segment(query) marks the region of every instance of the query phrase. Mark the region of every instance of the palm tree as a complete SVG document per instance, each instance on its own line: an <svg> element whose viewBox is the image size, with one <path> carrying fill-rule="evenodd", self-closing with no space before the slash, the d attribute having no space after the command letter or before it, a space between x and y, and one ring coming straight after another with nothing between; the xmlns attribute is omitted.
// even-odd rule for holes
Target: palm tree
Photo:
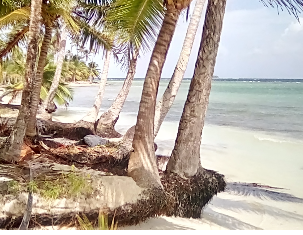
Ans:
<svg viewBox="0 0 303 235"><path fill-rule="evenodd" d="M107 52L106 50L103 68L102 72L101 79L97 96L96 96L94 104L91 110L91 111L88 112L85 117L82 118L82 121L90 123L95 123L96 120L100 109L101 107L102 99L104 95L105 88L108 76L108 72L110 63L111 52L112 53L109 49Z"/></svg>
<svg viewBox="0 0 303 235"><path fill-rule="evenodd" d="M82 6L81 10L81 14L74 11L75 14L79 16L79 15L83 17L78 19L78 23L81 29L80 34L73 36L73 39L77 46L77 47L82 44L79 49L77 49L77 58L78 56L78 51L82 53L86 51L84 48L85 43L89 41L90 43L90 51L95 50L102 48L108 50L112 48L112 41L106 34L101 31L103 30L97 30L97 28L91 25L85 16L83 16L83 11L89 12L89 8L90 9L95 6L96 2L88 0L79 0L78 3ZM51 118L48 114L48 105L50 105L54 96L54 93L58 86L61 75L65 54L66 36L66 32L61 35L61 40L62 40L61 44L65 46L60 46L60 52L58 58L58 70L53 81L53 85L50 91L51 91L49 95L44 102L43 107L40 111L42 117L46 117ZM108 8L102 8L102 12L106 10L104 9L108 9L109 5L107 1L101 3ZM103 22L103 17L100 17L98 20ZM74 82L76 79L75 74L73 74ZM86 64L84 67L87 68Z"/></svg>
<svg viewBox="0 0 303 235"><path fill-rule="evenodd" d="M193 76L179 125L178 132L173 151L167 165L167 171L175 173L182 177L189 177L193 176L198 172L202 170L200 159L200 155L201 137L208 105L212 79L218 50L226 4L226 0L209 0L207 8L201 42ZM303 1L299 0L289 1L270 0L269 4L274 7L286 7L288 11L297 16L297 9L303 9Z"/></svg>
<svg viewBox="0 0 303 235"><path fill-rule="evenodd" d="M26 134L29 136L36 136L36 117L38 106L40 99L41 82L46 61L48 50L50 46L52 34L55 25L58 25L58 19L60 18L64 20L69 26L72 31L77 32L78 28L79 28L75 22L74 18L71 16L72 8L75 7L76 0L66 0L62 1L56 0L50 1L43 1L42 6L42 14L43 24L45 27L45 32L42 44L40 51L39 61L37 66L37 75L35 78L33 90L32 95L33 95L31 105L31 115ZM27 21L30 14L30 7L31 1L22 1L9 10L11 11L5 11L6 15L2 15L2 18L0 18L0 25L23 24L23 29L16 34L8 44L0 53L1 57L10 50L17 45L18 41L23 38L28 29L28 25ZM15 0L10 0L6 2L9 2L13 7Z"/></svg>
<svg viewBox="0 0 303 235"><path fill-rule="evenodd" d="M25 83L24 90L22 94L22 98L21 105L17 119L13 129L10 135L0 149L0 155L4 160L11 161L18 161L20 154L23 141L25 134L28 121L30 114L30 106L33 87L33 82L37 72L36 65L38 50L38 43L41 21L41 16L42 0L31 0L31 9L29 29L29 41L28 45L27 54L25 76Z"/></svg>
<svg viewBox="0 0 303 235"><path fill-rule="evenodd" d="M30 121L26 132L27 136L36 136L36 119L38 107L40 100L40 93L42 81L43 72L46 61L47 53L51 43L52 33L54 25L54 21L60 17L66 24L63 25L63 31L69 24L71 31L78 32L78 26L74 19L69 15L75 5L75 0L67 0L61 1L61 6L57 7L54 3L52 6L51 2L45 2L45 5L48 5L47 12L41 15L44 17L45 33L44 38L41 49L38 66L37 75L34 88L32 101ZM55 91L59 84L60 77L62 68L62 62L60 65L61 53L63 53L63 61L64 57L66 38L66 33L65 31L64 38L60 44L60 49L57 68L55 76L53 80L53 84L49 91L49 95L46 99L48 103L46 104L50 104L52 102L48 102L50 97L52 98L51 101L52 101L55 95ZM65 4L63 7L62 3ZM45 18L44 16L49 16Z"/></svg>
<svg viewBox="0 0 303 235"><path fill-rule="evenodd" d="M172 105L176 96L185 72L187 66L197 30L198 29L204 5L206 0L197 0L195 5L193 14L190 21L187 31L182 49L180 53L180 56L171 79L163 95L159 101L156 106L154 126L154 136L156 137L160 128L162 123L163 123L164 119Z"/></svg>
<svg viewBox="0 0 303 235"><path fill-rule="evenodd" d="M4 79L2 65L3 61L1 57L0 60L0 84L2 84Z"/></svg>
<svg viewBox="0 0 303 235"><path fill-rule="evenodd" d="M167 166L167 171L176 173L182 177L190 177L196 174L200 164L200 154L201 138L206 110L208 103L211 86L211 82L213 74L220 39L226 3L226 0L216 1L218 0L209 0L207 10L199 52L196 64L193 78L192 78L188 94L180 122L178 134L172 154Z"/></svg>
<svg viewBox="0 0 303 235"><path fill-rule="evenodd" d="M26 66L25 62L24 54L20 48L15 48L11 54L10 58L7 58L3 64L3 69L5 72L7 78L11 80L13 78L17 81L11 85L5 87L6 91L0 96L0 101L4 97L12 93L13 98L11 100L15 97L20 93L22 93L24 86L22 77L24 77L25 67ZM45 100L52 83L56 69L56 67L53 62L53 54L49 53L46 66L45 65L42 81L42 85L40 93L40 100ZM68 101L72 99L72 89L65 84L61 82L58 87L56 92L54 101L59 105L68 105ZM55 105L52 103L52 107Z"/></svg>
<svg viewBox="0 0 303 235"><path fill-rule="evenodd" d="M185 1L165 1L166 5L166 11L162 25L153 51L148 69L145 79L139 109L133 142L132 146L134 150L131 154L128 167L128 173L136 182L140 187L162 187L155 160L154 139L154 120L156 99L161 73L166 57L176 26L177 21L182 10L188 7L191 1L183 0Z"/></svg>
<svg viewBox="0 0 303 235"><path fill-rule="evenodd" d="M115 44L121 46L112 51L123 51L124 55L127 55L127 65L131 61L139 49L149 49L149 43L154 40L155 32L158 27L159 27L162 16L162 4L161 0L151 1L147 0L141 1L133 1L117 0L110 4L112 9L105 14L106 22L98 19L92 24L99 26L101 24L108 33L114 38ZM82 120L86 122L93 123L96 121L101 105L107 78L107 74L109 63L109 53L106 52L105 60L98 94L96 98L95 103L92 109ZM100 12L91 11L90 14L100 14ZM125 100L129 90L125 93L123 99ZM123 105L124 102L118 101ZM132 69L128 70L132 72ZM131 79L131 76L127 77Z"/></svg>
<svg viewBox="0 0 303 235"><path fill-rule="evenodd" d="M92 63L91 61L88 65L89 69L89 78L88 78L91 84L93 81L94 77L98 77L99 76L99 72L98 65L97 63L92 61Z"/></svg>
<svg viewBox="0 0 303 235"><path fill-rule="evenodd" d="M59 46L59 50L57 60L57 65L56 70L52 84L49 90L48 94L45 99L42 105L40 106L41 110L40 112L43 117L43 114L45 118L46 114L46 111L51 109L50 107L53 100L60 81L63 63L65 56L65 49L66 45L67 35L66 25L63 25L61 35ZM33 122L34 126L36 123L37 122Z"/></svg>
<svg viewBox="0 0 303 235"><path fill-rule="evenodd" d="M134 78L136 69L137 62L138 52L139 51L135 52L132 59L131 59L126 78L121 89L113 103L109 109L101 115L97 122L97 125L96 134L106 137L120 137L121 135L115 131L114 127L119 117L121 111L126 99L131 87L132 82Z"/></svg>

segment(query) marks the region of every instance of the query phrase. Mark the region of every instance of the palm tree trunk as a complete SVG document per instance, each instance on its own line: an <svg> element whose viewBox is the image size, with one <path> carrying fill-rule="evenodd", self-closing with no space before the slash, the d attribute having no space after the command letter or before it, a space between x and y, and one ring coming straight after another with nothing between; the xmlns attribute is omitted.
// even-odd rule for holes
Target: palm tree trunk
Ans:
<svg viewBox="0 0 303 235"><path fill-rule="evenodd" d="M22 95L21 105L19 111L17 119L13 129L3 145L0 149L0 156L5 160L14 162L19 160L19 158L27 126L28 121L30 114L30 106L33 87L33 82L35 79L37 68L36 64L38 51L39 36L41 21L41 12L42 0L31 0L31 10L29 32L29 41L27 49L26 67L25 71L24 88Z"/></svg>
<svg viewBox="0 0 303 235"><path fill-rule="evenodd" d="M3 72L2 65L3 62L1 56L0 58L0 85L3 84L4 80ZM0 100L1 102L1 98Z"/></svg>
<svg viewBox="0 0 303 235"><path fill-rule="evenodd" d="M91 123L95 123L96 119L97 119L98 115L102 102L103 96L104 96L105 88L108 76L108 72L110 63L111 51L106 51L105 59L99 87L99 90L97 95L95 99L95 102L91 111L87 113L85 117L81 120L83 121Z"/></svg>
<svg viewBox="0 0 303 235"><path fill-rule="evenodd" d="M57 88L58 88L61 76L62 69L65 56L65 50L66 46L67 34L66 25L63 25L62 29L60 42L56 69L52 84L48 93L48 94L41 107L40 113L43 118L48 118L52 117L48 114L47 109L51 110L52 104L53 99L54 99Z"/></svg>
<svg viewBox="0 0 303 235"><path fill-rule="evenodd" d="M129 92L135 75L137 62L137 58L139 53L140 52L136 51L133 58L130 62L130 63L127 75L123 85L120 91L115 100L109 109L101 115L101 116L98 120L97 129L96 133L101 136L106 137L120 137L121 135L115 131L114 127L119 117L120 113L122 109Z"/></svg>
<svg viewBox="0 0 303 235"><path fill-rule="evenodd" d="M43 75L47 57L49 47L50 47L52 35L53 28L52 25L45 24L45 33L42 44L39 59L37 70L36 78L33 82L34 85L32 93L32 98L30 107L31 111L29 120L26 132L26 135L31 137L36 136L36 118L38 107L40 101L40 97L42 82Z"/></svg>
<svg viewBox="0 0 303 235"><path fill-rule="evenodd" d="M156 109L155 115L155 119L154 136L156 137L165 117L170 109L173 103L176 96L186 70L195 38L196 33L198 28L204 5L206 0L197 0L196 3L193 14L190 21L187 31L183 46L181 51L180 56L171 79L162 97L157 104Z"/></svg>
<svg viewBox="0 0 303 235"><path fill-rule="evenodd" d="M168 50L175 30L180 11L169 5L168 6L161 29L158 36L150 61L143 88L139 109L133 142L132 144L134 151L131 153L128 168L128 175L132 177L140 187L162 187L156 163L154 144L154 119L156 99L161 74Z"/></svg>
<svg viewBox="0 0 303 235"><path fill-rule="evenodd" d="M176 173L182 177L190 177L196 174L198 170L201 166L200 161L200 155L201 137L211 89L211 82L213 75L219 44L226 4L226 0L209 0L207 10L199 52L195 67L194 74L190 86L189 91L180 122L178 132L173 151L167 166L167 171Z"/></svg>

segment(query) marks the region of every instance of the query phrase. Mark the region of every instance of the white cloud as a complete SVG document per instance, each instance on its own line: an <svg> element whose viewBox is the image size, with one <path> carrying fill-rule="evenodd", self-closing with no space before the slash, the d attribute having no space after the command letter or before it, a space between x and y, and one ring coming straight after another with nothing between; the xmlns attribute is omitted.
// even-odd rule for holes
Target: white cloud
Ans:
<svg viewBox="0 0 303 235"><path fill-rule="evenodd" d="M294 17L284 12L278 15L275 9L267 8L260 6L259 8L247 9L239 9L227 11L223 27L221 42L229 52L228 56L223 56L223 53L219 53L217 61L215 73L221 77L281 77L288 78L303 77L302 59L303 49L303 45L302 41L303 35L303 25L298 23ZM299 20L303 23L303 17Z"/></svg>
<svg viewBox="0 0 303 235"><path fill-rule="evenodd" d="M287 36L289 34L302 32L303 30L303 24L301 23L299 23L303 22L303 18L301 17L300 16L299 21L301 21L299 22L297 21L291 22L291 24L285 29L283 35L281 36Z"/></svg>

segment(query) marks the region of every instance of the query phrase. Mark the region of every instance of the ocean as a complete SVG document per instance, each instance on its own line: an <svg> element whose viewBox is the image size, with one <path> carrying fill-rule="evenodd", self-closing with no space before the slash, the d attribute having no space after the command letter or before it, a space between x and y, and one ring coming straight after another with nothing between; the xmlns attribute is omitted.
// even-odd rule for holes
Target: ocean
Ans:
<svg viewBox="0 0 303 235"><path fill-rule="evenodd" d="M228 182L241 182L258 183L283 188L295 196L303 198L303 189L302 185L303 175L303 80L292 80L286 79L280 80L242 79L238 80L230 79L220 79L213 81L206 121L202 136L201 155L201 162L204 167L224 174ZM189 87L190 81L184 79L177 95L173 106L169 112L163 124L155 141L158 145L157 154L170 155L176 136L179 122ZM76 121L83 117L92 106L99 86L93 86L81 86L73 87L75 93L74 98L67 109L61 106L54 115L55 119L66 115ZM129 127L136 123L136 116L138 111L143 83L143 80L135 80L116 126L117 130L124 134ZM101 109L101 113L109 108L123 84L122 80L112 79L108 81ZM168 83L168 79L161 79L159 88L158 97L162 95Z"/></svg>

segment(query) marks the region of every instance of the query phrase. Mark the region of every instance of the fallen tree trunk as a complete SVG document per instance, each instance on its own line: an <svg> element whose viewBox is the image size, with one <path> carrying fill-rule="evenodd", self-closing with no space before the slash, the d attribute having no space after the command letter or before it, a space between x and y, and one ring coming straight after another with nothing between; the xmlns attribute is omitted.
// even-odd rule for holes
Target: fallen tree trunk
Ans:
<svg viewBox="0 0 303 235"><path fill-rule="evenodd" d="M39 135L50 135L50 136L59 138L62 137L67 138L73 140L79 140L83 138L84 136L88 135L92 135L95 133L94 130L94 124L82 121L74 123L64 123L56 122L48 120L37 119L37 127ZM12 129L15 123L16 119L15 117L1 117L0 119L0 123L6 123L7 121L6 129L1 131L3 132L2 136L8 136Z"/></svg>

